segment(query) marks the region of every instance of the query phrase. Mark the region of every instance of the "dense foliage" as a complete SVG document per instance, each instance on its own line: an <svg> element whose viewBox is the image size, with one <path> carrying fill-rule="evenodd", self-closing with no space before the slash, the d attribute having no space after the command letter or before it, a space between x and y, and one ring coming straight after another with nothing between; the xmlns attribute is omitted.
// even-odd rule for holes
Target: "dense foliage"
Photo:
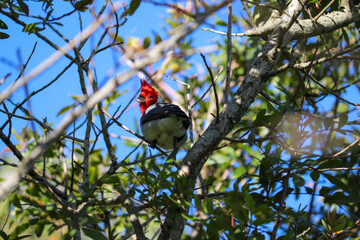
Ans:
<svg viewBox="0 0 360 240"><path fill-rule="evenodd" d="M6 48L6 42L19 38L28 43L18 47L27 54L14 65L9 55L1 57L0 116L0 238L8 239L80 239L86 236L92 239L154 239L347 239L360 239L360 197L359 59L359 36L360 11L356 1L321 0L305 1L296 10L296 1L208 1L170 1L134 0L122 2L104 1L0 0L0 21L2 48ZM153 149L138 135L140 114L134 99L138 94L140 77L150 81L165 100L178 103L191 114L194 143L189 142L180 152L165 152ZM161 15L160 26L146 26L150 29L140 36L131 36L131 31L139 24L148 25L143 15L147 8ZM248 101L249 105L234 113L231 107ZM16 55L16 49L7 49L8 54ZM272 42L277 41L278 45L267 51ZM235 116L242 120L228 124ZM219 132L220 136L214 140L210 137ZM340 13L350 13L345 20ZM188 173L185 166L192 166ZM175 230L181 231L176 237Z"/></svg>

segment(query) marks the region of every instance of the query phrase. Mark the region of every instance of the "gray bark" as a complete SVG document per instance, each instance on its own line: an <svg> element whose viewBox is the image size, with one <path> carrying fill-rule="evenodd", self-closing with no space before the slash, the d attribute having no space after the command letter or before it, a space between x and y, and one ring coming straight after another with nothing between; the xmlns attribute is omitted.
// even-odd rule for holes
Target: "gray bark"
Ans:
<svg viewBox="0 0 360 240"><path fill-rule="evenodd" d="M227 112L220 115L220 121L218 121L215 118L203 134L189 151L183 160L180 165L179 177L178 182L175 186L181 186L181 189L176 188L175 191L178 196L183 197L190 203L192 196L183 192L193 192L197 177L206 161L216 148L224 136L226 136L236 125L244 115L256 97L264 87L269 78L268 74L274 66L279 56L279 48L283 45L289 42L283 42L291 40L286 35L287 31L291 26L296 18L303 8L303 4L297 0L293 0L289 5L285 14L281 15L282 22L272 33L268 40L264 45L252 64L244 80L236 92L234 96L228 105ZM162 228L162 232L159 239L173 239L171 240L181 239L182 234L185 226L186 220L182 217L182 213L187 213L189 208L183 208L175 204L169 208L166 220ZM220 131L222 124L225 124L224 131Z"/></svg>

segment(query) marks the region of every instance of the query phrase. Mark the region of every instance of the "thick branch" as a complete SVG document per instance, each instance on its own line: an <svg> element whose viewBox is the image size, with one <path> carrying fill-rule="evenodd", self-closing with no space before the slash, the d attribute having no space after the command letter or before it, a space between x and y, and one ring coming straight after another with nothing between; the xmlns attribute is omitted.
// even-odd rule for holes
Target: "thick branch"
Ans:
<svg viewBox="0 0 360 240"><path fill-rule="evenodd" d="M319 17L316 22L316 25L314 25L311 19L307 19L299 20L292 26L288 32L291 34L292 38L291 40L298 40L320 35L331 32L338 29L342 28L352 23L356 22L360 20L360 9L353 6L351 9L346 8L341 11L334 11L327 14ZM276 27L282 23L282 18L270 18L265 24L260 27L254 28L247 31L243 33L233 33L232 36L260 36L266 38L274 31ZM202 29L223 35L227 35L227 32L216 31L209 29Z"/></svg>
<svg viewBox="0 0 360 240"><path fill-rule="evenodd" d="M88 98L81 107L76 108L67 115L54 131L47 135L44 141L40 144L25 158L22 161L15 172L0 184L0 200L10 193L16 188L22 177L32 170L33 165L37 159L41 156L42 152L60 136L73 122L75 120L85 114L89 110L93 108L99 102L113 91L120 85L129 79L140 70L154 63L165 56L165 53L174 46L199 27L205 20L208 16L222 7L227 5L230 0L215 5L210 8L204 13L198 14L194 21L189 24L185 23L174 30L174 34L169 39L158 44L153 48L142 52L134 63L133 68L109 82L104 86ZM56 53L54 57L48 63L43 65L37 70L21 79L17 86L9 89L0 96L0 102L1 102L11 95L14 91L29 81L38 74L44 70L43 68L48 67L54 62L60 58L60 53ZM92 33L94 26L92 26L87 32ZM73 46L66 46L66 51L70 50ZM105 19L109 19L108 15Z"/></svg>
<svg viewBox="0 0 360 240"><path fill-rule="evenodd" d="M225 113L221 113L220 122L213 120L204 133L190 150L181 163L181 168L179 174L181 183L175 184L175 186L179 186L183 189L175 189L178 195L185 198L189 202L193 196L183 194L184 191L189 192L193 192L196 178L209 156L211 155L222 139L222 136L226 136L237 124L265 85L268 78L267 74L274 66L279 56L278 50L280 46L287 43L283 41L287 30L291 27L290 23L294 22L294 18L290 18L289 16L297 17L303 6L298 0L293 0L286 11L282 16L282 22L271 35L253 62L250 69L241 85L230 102ZM187 212L189 208L182 208L174 204L168 211L167 217L159 239L165 238L168 239L180 239L185 225L185 220L181 215ZM221 131L221 122L225 122L223 131Z"/></svg>

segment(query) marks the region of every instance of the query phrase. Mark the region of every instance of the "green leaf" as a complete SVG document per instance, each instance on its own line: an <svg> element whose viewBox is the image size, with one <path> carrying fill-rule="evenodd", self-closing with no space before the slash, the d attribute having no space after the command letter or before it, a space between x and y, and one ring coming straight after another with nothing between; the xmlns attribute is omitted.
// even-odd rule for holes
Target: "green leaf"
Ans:
<svg viewBox="0 0 360 240"><path fill-rule="evenodd" d="M213 213L214 208L212 199L206 199L204 200L203 201L204 210L208 215L209 213L209 215Z"/></svg>
<svg viewBox="0 0 360 240"><path fill-rule="evenodd" d="M85 235L91 238L91 239L98 240L107 240L107 238L99 231L94 229L86 228L82 228L83 231Z"/></svg>
<svg viewBox="0 0 360 240"><path fill-rule="evenodd" d="M187 215L188 214L182 213L182 216L186 219L191 221L195 221L198 219L196 217Z"/></svg>
<svg viewBox="0 0 360 240"><path fill-rule="evenodd" d="M245 201L247 205L247 206L251 211L255 209L255 202L251 196L248 192L249 191L244 191L244 195Z"/></svg>
<svg viewBox="0 0 360 240"><path fill-rule="evenodd" d="M253 126L262 126L264 122L265 117L266 109L261 109L263 110L260 110L257 114L256 118L253 123Z"/></svg>
<svg viewBox="0 0 360 240"><path fill-rule="evenodd" d="M90 184L93 184L98 178L100 169L98 167L92 166L89 169L89 180Z"/></svg>
<svg viewBox="0 0 360 240"><path fill-rule="evenodd" d="M308 195L309 194L313 194L313 189L309 187L305 187L305 189Z"/></svg>
<svg viewBox="0 0 360 240"><path fill-rule="evenodd" d="M71 106L66 106L60 110L58 114L56 115L59 116L63 114L70 110L72 107L73 109L73 105L69 105Z"/></svg>
<svg viewBox="0 0 360 240"><path fill-rule="evenodd" d="M201 210L202 208L201 200L199 196L195 195L194 197L195 205L198 210Z"/></svg>
<svg viewBox="0 0 360 240"><path fill-rule="evenodd" d="M129 10L128 8L128 12L130 16L133 15L139 6L141 2L141 0L131 0Z"/></svg>
<svg viewBox="0 0 360 240"><path fill-rule="evenodd" d="M155 43L155 45L163 41L162 40L162 39L160 35L155 32L152 32L154 37Z"/></svg>
<svg viewBox="0 0 360 240"><path fill-rule="evenodd" d="M179 149L174 149L174 150L169 156L166 160L165 165L165 166L169 166L168 165L173 163L175 161L178 150Z"/></svg>
<svg viewBox="0 0 360 240"><path fill-rule="evenodd" d="M246 170L245 166L241 166L235 169L231 178L234 179L236 179L240 177L248 171Z"/></svg>
<svg viewBox="0 0 360 240"><path fill-rule="evenodd" d="M88 216L90 217L85 217L81 219L79 223L81 226L85 226L90 225L88 224L94 225L98 223L99 223L99 219L96 217L92 217ZM92 212L92 209L90 208L86 209L88 210L84 210L84 212Z"/></svg>
<svg viewBox="0 0 360 240"><path fill-rule="evenodd" d="M318 171L314 171L310 173L310 177L311 177L313 181L317 181L318 180L320 175Z"/></svg>
<svg viewBox="0 0 360 240"><path fill-rule="evenodd" d="M81 0L77 2L76 2L74 6L76 10L81 11L86 11L88 9L87 6L88 5L92 4L93 2L93 0Z"/></svg>
<svg viewBox="0 0 360 240"><path fill-rule="evenodd" d="M248 137L247 142L249 146L252 146L254 142L255 136L255 128L252 128Z"/></svg>
<svg viewBox="0 0 360 240"><path fill-rule="evenodd" d="M325 229L325 230L329 231L329 229L328 224L324 221L326 220L321 219L321 222L322 224Z"/></svg>
<svg viewBox="0 0 360 240"><path fill-rule="evenodd" d="M338 127L340 128L346 125L348 120L348 114L344 113L341 113L339 117L339 123Z"/></svg>
<svg viewBox="0 0 360 240"><path fill-rule="evenodd" d="M319 166L318 168L321 169L331 168L338 167L343 167L344 163L342 160L331 159L324 161L323 160L326 158L322 159L322 162Z"/></svg>
<svg viewBox="0 0 360 240"><path fill-rule="evenodd" d="M115 175L105 175L105 176L101 178L101 182L104 183L110 184L113 183L119 183L120 181L119 177Z"/></svg>
<svg viewBox="0 0 360 240"><path fill-rule="evenodd" d="M56 205L53 204L51 205L46 206L45 210L48 212L55 211L57 209Z"/></svg>
<svg viewBox="0 0 360 240"><path fill-rule="evenodd" d="M19 5L21 12L26 13L24 14L29 15L29 8L27 4L26 4L21 0L17 0L17 2Z"/></svg>
<svg viewBox="0 0 360 240"><path fill-rule="evenodd" d="M149 37L145 37L145 38L143 42L143 47L146 49L150 46L151 42L150 38Z"/></svg>
<svg viewBox="0 0 360 240"><path fill-rule="evenodd" d="M227 23L224 21L220 19L216 20L215 24L221 26L227 26Z"/></svg>
<svg viewBox="0 0 360 240"><path fill-rule="evenodd" d="M273 219L269 217L270 218L261 218L257 219L252 223L256 226L257 226L269 223L273 221Z"/></svg>
<svg viewBox="0 0 360 240"><path fill-rule="evenodd" d="M333 118L324 118L323 121L324 126L326 129L330 128L333 123Z"/></svg>
<svg viewBox="0 0 360 240"><path fill-rule="evenodd" d="M280 203L280 202L284 196L283 197L284 191L285 190L283 190L279 191L279 192L275 194L274 199L274 200L276 203ZM294 188L288 188L286 192L285 198L287 198L287 196L293 192Z"/></svg>
<svg viewBox="0 0 360 240"><path fill-rule="evenodd" d="M39 31L41 31L39 30L41 29L36 26L40 23L33 23L31 24L25 25L22 31L25 32L29 33L27 34L35 33Z"/></svg>
<svg viewBox="0 0 360 240"><path fill-rule="evenodd" d="M55 24L59 26L63 26L63 24L59 22L53 22L53 24Z"/></svg>
<svg viewBox="0 0 360 240"><path fill-rule="evenodd" d="M305 185L305 181L303 177L299 175L294 175L293 180L294 185L297 187L301 187Z"/></svg>
<svg viewBox="0 0 360 240"><path fill-rule="evenodd" d="M10 236L11 239L17 239L21 238L18 236L21 234L31 227L29 222L26 222L16 227L14 231L13 230Z"/></svg>
<svg viewBox="0 0 360 240"><path fill-rule="evenodd" d="M45 18L46 22L48 20L52 13L54 9L51 9L47 14Z"/></svg>
<svg viewBox="0 0 360 240"><path fill-rule="evenodd" d="M329 194L328 193L332 190L328 187L325 187L325 186L321 188L319 192L319 193L321 196L325 196Z"/></svg>
<svg viewBox="0 0 360 240"><path fill-rule="evenodd" d="M260 164L259 177L260 184L267 190L269 186L274 178L273 171L271 168L271 165L270 160L269 162L267 158L263 158Z"/></svg>
<svg viewBox="0 0 360 240"><path fill-rule="evenodd" d="M41 236L45 226L45 222L46 223L44 219L41 219L35 226L35 233L37 237L40 237Z"/></svg>
<svg viewBox="0 0 360 240"><path fill-rule="evenodd" d="M20 201L17 195L18 194L13 194L11 201L14 206L18 208L22 208Z"/></svg>
<svg viewBox="0 0 360 240"><path fill-rule="evenodd" d="M0 237L4 240L8 240L9 238L7 234L2 230L0 230Z"/></svg>
<svg viewBox="0 0 360 240"><path fill-rule="evenodd" d="M332 176L332 175L326 173L322 173L322 175L326 177L330 182L336 186L341 189L347 189L347 188L346 184L342 182L340 178Z"/></svg>
<svg viewBox="0 0 360 240"><path fill-rule="evenodd" d="M3 22L0 18L0 28L3 29L8 29L8 26L4 23L6 22Z"/></svg>
<svg viewBox="0 0 360 240"><path fill-rule="evenodd" d="M9 38L9 35L5 33L1 32L0 33L0 39L4 39Z"/></svg>
<svg viewBox="0 0 360 240"><path fill-rule="evenodd" d="M266 103L268 110L273 111L275 111L275 109L273 105L273 103L272 103L267 99L263 96L262 95L258 95L258 97L261 101Z"/></svg>

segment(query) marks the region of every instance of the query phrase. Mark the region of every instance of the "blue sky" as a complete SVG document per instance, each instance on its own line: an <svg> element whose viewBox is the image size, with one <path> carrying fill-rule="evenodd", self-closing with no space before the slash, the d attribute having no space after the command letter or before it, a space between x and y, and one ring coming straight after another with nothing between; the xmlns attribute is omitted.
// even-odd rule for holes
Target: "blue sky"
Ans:
<svg viewBox="0 0 360 240"><path fill-rule="evenodd" d="M0 18L9 26L7 32L11 37L2 41L0 59L1 78L8 73L12 74L0 87L0 92L10 86L18 74L19 55L22 62L25 63L37 41L36 49L24 73L28 73L39 64L56 51L46 43L39 39L35 35L22 32L22 27L5 17ZM43 92L38 94L31 98L31 104L33 115L40 119L46 118L48 123L54 123L53 128L66 115L56 116L63 107L74 103L72 96L82 95L75 65L73 65L63 76ZM166 24L164 20L168 13L165 7L142 2L135 14L129 18L126 24L119 28L119 35L127 42L127 38L136 37L142 39L148 35L154 43L153 32L159 33L164 38ZM102 83L121 73L126 67L116 68L116 72L111 72L116 60L125 66L124 61L119 58L114 60L114 56L111 51L104 51L96 56L94 60L98 82ZM69 60L64 57L35 79L31 80L28 86L30 92L35 91L57 76L62 69L69 64ZM70 39L80 32L78 14L76 13L60 20L64 27L54 25L66 38ZM200 48L213 45L215 40L224 37L198 29L195 33L194 44ZM126 112L126 118L122 119L122 123L135 130L135 119L140 119L140 113L136 102L134 101ZM139 88L139 76L134 76L130 81L119 87L119 92L127 91L123 97L130 99ZM54 1L54 16L60 16L71 10L64 1ZM39 32L61 47L66 42L52 31L46 30ZM102 30L96 32L96 40L90 39L84 47L82 51L84 57L88 57ZM20 103L25 97L25 89L20 89L10 97L14 103ZM30 8L30 15L44 14L40 11L41 7L40 3L29 2ZM206 71L199 56L195 56L192 61L196 66L195 71L199 70ZM84 29L91 23L92 19L87 12L81 14ZM111 131L119 135L130 135L114 125ZM18 132L25 122L21 120L15 120L13 126ZM115 102L113 111L120 105L124 106L128 102ZM172 86L177 85L170 79L165 79L166 83ZM226 20L226 7L219 12ZM233 12L238 11L237 7L239 4L235 3ZM0 142L0 150L5 146ZM209 57L207 62L211 65ZM41 130L36 126L37 131ZM73 52L68 53L73 56Z"/></svg>

